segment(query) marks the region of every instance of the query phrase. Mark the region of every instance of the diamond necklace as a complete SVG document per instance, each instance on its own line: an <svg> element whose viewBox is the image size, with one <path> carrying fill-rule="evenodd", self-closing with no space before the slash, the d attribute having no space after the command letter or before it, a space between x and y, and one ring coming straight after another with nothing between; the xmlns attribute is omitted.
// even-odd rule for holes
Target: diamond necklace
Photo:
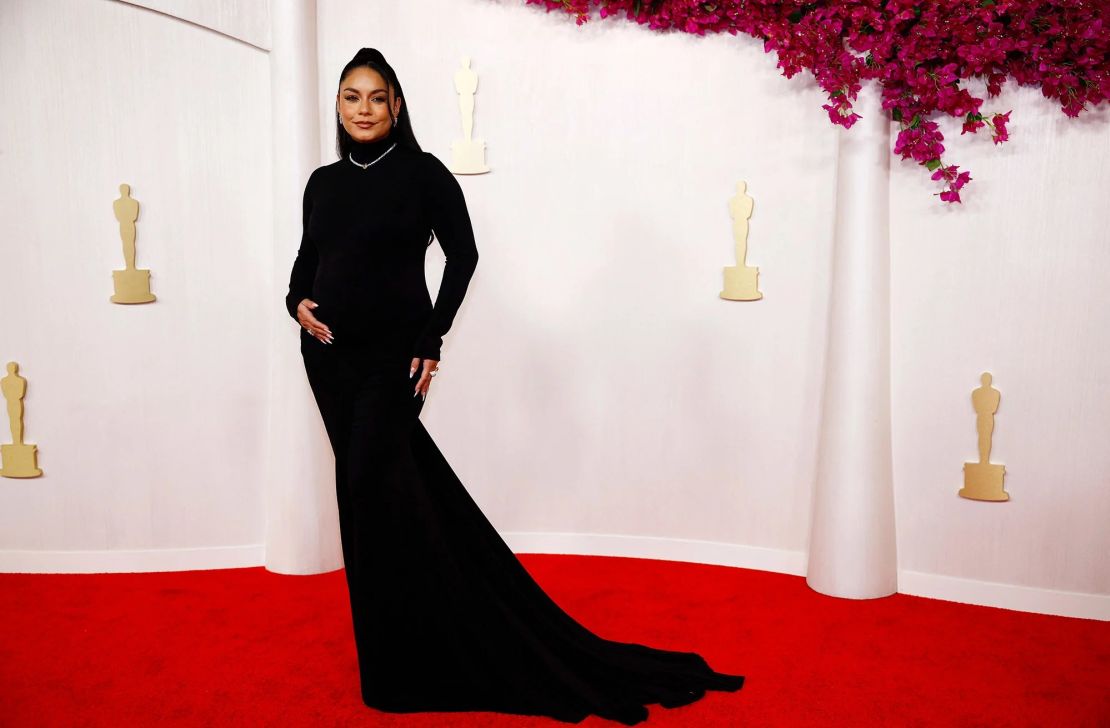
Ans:
<svg viewBox="0 0 1110 728"><path fill-rule="evenodd" d="M370 162L364 164L355 161L351 152L348 156L351 162L365 170L370 166L381 160L385 156L397 145L395 141L386 151Z"/></svg>

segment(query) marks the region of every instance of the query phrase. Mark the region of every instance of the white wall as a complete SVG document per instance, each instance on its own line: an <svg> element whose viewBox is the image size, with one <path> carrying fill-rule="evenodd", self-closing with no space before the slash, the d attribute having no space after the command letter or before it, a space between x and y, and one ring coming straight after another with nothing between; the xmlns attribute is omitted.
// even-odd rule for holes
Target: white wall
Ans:
<svg viewBox="0 0 1110 728"><path fill-rule="evenodd" d="M0 479L0 552L198 550L181 561L203 567L214 549L234 558L258 558L263 522L260 476L268 360L264 322L274 309L270 287L269 86L266 52L150 10L105 0L7 0L0 5L0 185L0 217L5 223L0 270L0 361L18 361L28 382L25 440L38 444L43 477L30 480ZM111 304L112 269L123 268L122 246L111 206L123 181L141 206L137 227L137 266L150 269L156 303L133 306ZM0 435L9 442L6 417Z"/></svg>
<svg viewBox="0 0 1110 728"><path fill-rule="evenodd" d="M475 134L488 140L490 175L462 178L482 259L444 349L442 370L422 418L478 503L517 548L684 557L804 573L822 372L836 140L810 81L783 79L755 39L657 34L618 20L575 27L573 19L511 0L431 0L418 4L319 0L321 164L334 160L331 111L339 70L360 46L379 47L401 73L420 143L446 161L459 129L451 75L465 54L479 75ZM259 543L266 357L300 357L296 350L265 352L265 320L277 313L267 281L269 221L267 57L256 49L161 15L111 2L5 4L0 51L4 105L4 218L8 223L0 305L23 323L5 325L0 358L20 360L29 380L28 439L41 444L46 479L0 482L0 549L162 549ZM1098 203L1110 180L1107 113L1069 121L1034 91L1008 91L989 107L1013 111L1013 141L1001 147L948 130L951 159L973 173L963 206L943 206L922 169L892 160L892 391L899 564L907 591L944 595L962 578L1014 588L1110 595L1110 571L1095 558L1108 551L1109 463L1101 444L1109 433L1110 294L1098 287L1107 263L1107 209ZM142 204L139 263L154 270L159 303L134 310L103 303L120 253L109 203L125 178ZM970 392L988 369L1002 393L992 459L1006 464L1010 504L960 500L961 464L977 454ZM742 178L755 201L748 261L761 267L761 303L719 301L721 267L734 263L727 201ZM103 73L84 73L57 106L42 102L45 82L72 79L73 57ZM66 121L75 111L101 119L74 152ZM129 456L117 456L110 429L130 431ZM428 280L434 293L442 258L433 246ZM126 345L143 343L140 365L126 363ZM203 384L221 396L203 410ZM21 31L26 27L53 28L45 39ZM55 192L81 205L50 205ZM289 270L274 270L281 288Z"/></svg>
<svg viewBox="0 0 1110 728"><path fill-rule="evenodd" d="M1011 141L997 147L984 138L960 137L958 123L945 126L947 155L972 173L962 206L935 205L927 177L910 164L892 166L892 357L896 498L901 567L915 572L1068 591L1110 594L1110 448L1110 290L1106 285L1110 264L1110 212L1105 201L1110 185L1110 107L1076 120L1067 118L1035 89L1019 89L1010 81L1002 95L983 108L1004 112L1012 108ZM1005 486L1012 499L1004 504L973 502L954 496L962 484L962 462L977 461L976 418L969 398L983 371L991 371L1002 399L996 416L991 461L1006 464Z"/></svg>

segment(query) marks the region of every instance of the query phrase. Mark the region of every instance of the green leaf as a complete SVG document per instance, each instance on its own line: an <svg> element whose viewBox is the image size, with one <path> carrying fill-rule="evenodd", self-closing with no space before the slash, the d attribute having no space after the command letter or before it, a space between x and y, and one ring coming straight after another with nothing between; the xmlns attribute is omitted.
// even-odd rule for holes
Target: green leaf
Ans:
<svg viewBox="0 0 1110 728"><path fill-rule="evenodd" d="M980 7L990 7L996 4L994 0L982 0L979 4Z"/></svg>
<svg viewBox="0 0 1110 728"><path fill-rule="evenodd" d="M920 115L914 115L908 128L916 128L920 127L921 119Z"/></svg>
<svg viewBox="0 0 1110 728"><path fill-rule="evenodd" d="M895 121L902 122L903 116L901 110L897 108L893 108L891 112L891 118Z"/></svg>
<svg viewBox="0 0 1110 728"><path fill-rule="evenodd" d="M933 159L926 162L926 166L929 171L934 171L941 166L941 161L938 159Z"/></svg>

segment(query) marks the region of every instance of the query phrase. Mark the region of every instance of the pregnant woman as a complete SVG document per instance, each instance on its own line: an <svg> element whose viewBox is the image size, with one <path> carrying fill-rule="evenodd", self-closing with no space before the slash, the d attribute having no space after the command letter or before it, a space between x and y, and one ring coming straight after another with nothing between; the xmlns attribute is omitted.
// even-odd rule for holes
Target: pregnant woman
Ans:
<svg viewBox="0 0 1110 728"><path fill-rule="evenodd" d="M418 146L398 77L379 51L364 48L342 69L336 99L338 160L311 173L304 192L302 241L291 274L286 308L302 327L300 353L335 456L336 492L363 702L383 711L492 711L545 716L576 723L592 713L630 726L647 718L646 703L674 707L694 702L710 690L737 691L745 678L714 672L700 655L602 639L575 621L539 588L471 498L418 419L439 362L441 344L464 297L478 259L471 223L460 186L441 161ZM424 257L434 235L446 256L441 286L433 306L424 276Z"/></svg>

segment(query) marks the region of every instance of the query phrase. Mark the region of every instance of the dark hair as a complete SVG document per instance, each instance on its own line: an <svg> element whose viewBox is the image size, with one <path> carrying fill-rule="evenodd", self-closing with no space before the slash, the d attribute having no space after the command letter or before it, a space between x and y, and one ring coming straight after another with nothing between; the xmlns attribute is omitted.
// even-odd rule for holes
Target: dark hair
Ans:
<svg viewBox="0 0 1110 728"><path fill-rule="evenodd" d="M372 48L361 48L342 70L337 89L342 87L343 79L355 68L366 67L378 72L393 91L395 96L404 99L390 136L402 145L421 152L421 148L414 135L408 108L408 101L404 96L401 85L392 67L388 64L380 51ZM352 139L343 126L339 112L336 110L336 150L339 158L346 158L352 144ZM392 108L389 112L392 118Z"/></svg>

